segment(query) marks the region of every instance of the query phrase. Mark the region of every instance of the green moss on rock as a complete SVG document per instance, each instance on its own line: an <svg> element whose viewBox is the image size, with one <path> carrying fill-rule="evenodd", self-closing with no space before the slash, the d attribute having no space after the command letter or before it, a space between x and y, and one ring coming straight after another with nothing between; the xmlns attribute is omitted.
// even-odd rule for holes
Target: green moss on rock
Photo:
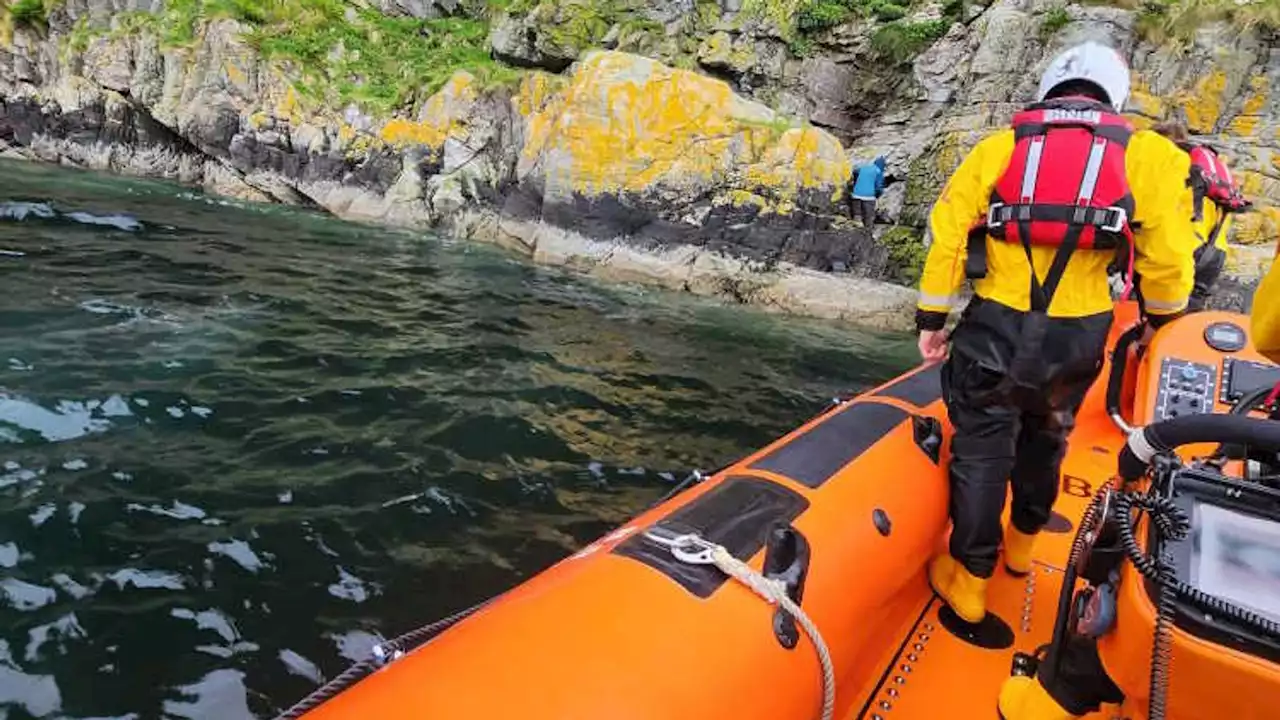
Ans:
<svg viewBox="0 0 1280 720"><path fill-rule="evenodd" d="M915 285L919 281L927 254L922 235L917 227L893 226L884 232L879 241L888 250L888 264L887 271L892 278L904 284Z"/></svg>
<svg viewBox="0 0 1280 720"><path fill-rule="evenodd" d="M871 48L881 58L896 64L908 62L947 32L952 24L952 20L945 18L917 22L897 21L886 24L876 30L871 39Z"/></svg>

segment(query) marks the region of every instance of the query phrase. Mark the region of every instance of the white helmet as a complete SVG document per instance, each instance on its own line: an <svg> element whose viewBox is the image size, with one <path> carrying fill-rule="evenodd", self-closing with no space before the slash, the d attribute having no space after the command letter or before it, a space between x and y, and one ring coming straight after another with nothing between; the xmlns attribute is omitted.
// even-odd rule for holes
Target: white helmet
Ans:
<svg viewBox="0 0 1280 720"><path fill-rule="evenodd" d="M1115 111L1122 110L1129 94L1130 86L1130 75L1127 63L1116 50L1095 42L1088 42L1070 48L1054 58L1042 76L1037 95L1037 101L1043 101L1054 88L1063 83L1077 80L1090 82L1102 88Z"/></svg>

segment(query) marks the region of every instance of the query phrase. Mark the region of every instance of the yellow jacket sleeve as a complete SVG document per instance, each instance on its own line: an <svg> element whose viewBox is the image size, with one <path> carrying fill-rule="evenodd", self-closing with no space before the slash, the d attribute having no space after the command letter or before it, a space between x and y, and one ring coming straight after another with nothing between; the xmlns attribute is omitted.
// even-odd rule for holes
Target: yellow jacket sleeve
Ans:
<svg viewBox="0 0 1280 720"><path fill-rule="evenodd" d="M1251 323L1254 346L1259 352L1276 362L1280 362L1280 264L1274 263L1257 288L1253 300Z"/></svg>
<svg viewBox="0 0 1280 720"><path fill-rule="evenodd" d="M1139 228L1135 234L1135 271L1141 278L1141 289L1147 314L1158 317L1175 315L1185 310L1194 279L1194 251L1199 243L1192 220L1193 202L1191 190L1185 181L1190 171L1190 157L1169 140L1153 132L1141 131L1132 135L1126 156L1126 169L1135 203L1135 221Z"/></svg>
<svg viewBox="0 0 1280 720"><path fill-rule="evenodd" d="M940 329L965 279L966 244L970 230L985 218L991 192L999 173L993 173L990 168L993 164L1002 167L1011 153L1013 145L1013 131L1004 131L986 138L973 148L949 179L930 213L929 229L932 240L921 277L917 317L932 316L932 321L921 324L922 329Z"/></svg>

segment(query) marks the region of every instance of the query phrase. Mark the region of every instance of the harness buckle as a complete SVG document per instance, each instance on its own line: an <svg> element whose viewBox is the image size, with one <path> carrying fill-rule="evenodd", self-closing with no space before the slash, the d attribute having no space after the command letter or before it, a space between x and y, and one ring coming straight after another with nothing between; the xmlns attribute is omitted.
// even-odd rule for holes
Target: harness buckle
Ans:
<svg viewBox="0 0 1280 720"><path fill-rule="evenodd" d="M704 539L698 533L691 533L681 534L660 526L653 526L643 534L645 538L670 549L674 557L682 562L690 564L714 564L712 553L715 545Z"/></svg>
<svg viewBox="0 0 1280 720"><path fill-rule="evenodd" d="M1114 213L1115 221L1114 223L1105 224L1100 226L1100 229L1109 232L1116 233L1120 232L1127 223L1128 218L1127 211L1123 208L1114 206L1107 208L1107 212Z"/></svg>
<svg viewBox="0 0 1280 720"><path fill-rule="evenodd" d="M997 211L1006 207L1006 204L1002 203L993 203L988 207L987 218L987 228L996 228L1000 227L1004 224L1003 220L997 220L996 215Z"/></svg>

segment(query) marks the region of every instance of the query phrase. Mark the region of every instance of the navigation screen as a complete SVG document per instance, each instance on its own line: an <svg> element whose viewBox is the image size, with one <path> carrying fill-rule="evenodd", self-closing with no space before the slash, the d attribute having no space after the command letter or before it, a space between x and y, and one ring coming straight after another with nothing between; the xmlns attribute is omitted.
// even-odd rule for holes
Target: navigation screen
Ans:
<svg viewBox="0 0 1280 720"><path fill-rule="evenodd" d="M1191 563L1192 583L1202 591L1280 621L1280 523L1203 503L1196 502L1193 513L1193 526L1199 541L1193 545Z"/></svg>
<svg viewBox="0 0 1280 720"><path fill-rule="evenodd" d="M1229 383L1229 393L1231 401L1238 399L1248 392L1264 387L1271 387L1280 381L1280 367L1248 361L1234 360L1231 365Z"/></svg>

